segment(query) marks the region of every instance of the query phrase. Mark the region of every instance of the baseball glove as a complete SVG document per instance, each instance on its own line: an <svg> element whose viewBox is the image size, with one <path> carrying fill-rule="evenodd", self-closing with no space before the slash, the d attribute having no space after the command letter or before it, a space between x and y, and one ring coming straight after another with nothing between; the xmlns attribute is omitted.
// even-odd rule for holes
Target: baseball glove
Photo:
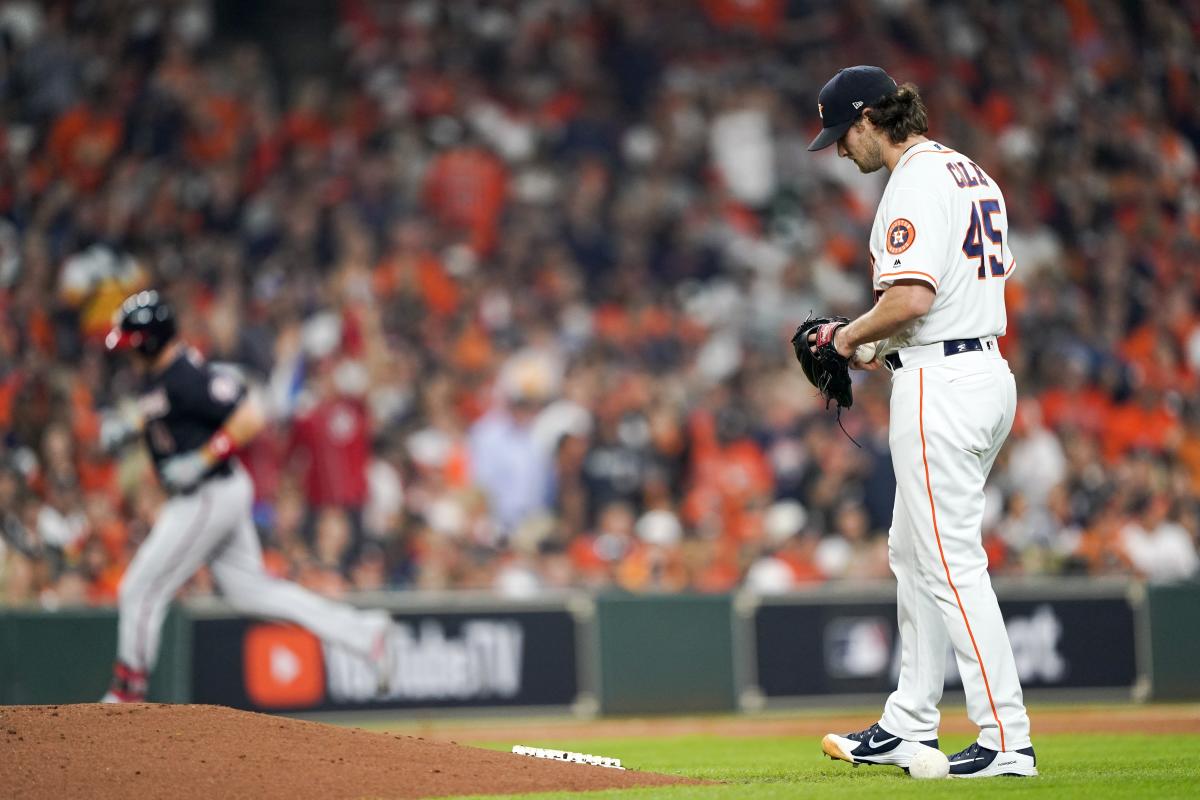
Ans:
<svg viewBox="0 0 1200 800"><path fill-rule="evenodd" d="M795 354L807 378L826 400L826 409L830 402L836 402L839 410L851 407L853 403L852 385L849 370L849 360L838 353L833 344L833 338L838 328L845 326L850 321L845 317L814 317L810 315L797 329L791 339ZM810 347L809 336L814 335L814 342Z"/></svg>

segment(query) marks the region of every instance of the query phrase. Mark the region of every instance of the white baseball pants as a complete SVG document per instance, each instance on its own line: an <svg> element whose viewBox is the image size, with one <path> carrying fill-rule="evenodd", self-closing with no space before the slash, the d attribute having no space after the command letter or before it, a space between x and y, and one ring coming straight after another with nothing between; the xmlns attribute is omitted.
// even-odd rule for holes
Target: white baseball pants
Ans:
<svg viewBox="0 0 1200 800"><path fill-rule="evenodd" d="M901 350L903 367L893 372L889 443L898 485L889 539L890 564L898 582L898 618L901 641L901 662L898 687L890 696L879 724L889 732L911 741L937 737L947 638L953 646L965 690L968 716L980 728L979 744L992 750L1009 751L1030 746L1030 728L1012 650L987 570L987 559L981 540L985 480L1012 426L1016 404L1015 379L990 336L983 351L944 356L941 343Z"/></svg>
<svg viewBox="0 0 1200 800"><path fill-rule="evenodd" d="M162 621L175 592L207 561L224 597L237 609L248 614L295 622L327 642L337 644L368 657L375 641L388 622L382 612L365 612L321 597L293 583L271 577L265 572L261 548L252 518L253 486L248 474L238 465L231 476L210 479L192 494L175 496L166 502L149 536L138 550L122 580L119 591L118 660L134 670L151 671L157 658Z"/></svg>

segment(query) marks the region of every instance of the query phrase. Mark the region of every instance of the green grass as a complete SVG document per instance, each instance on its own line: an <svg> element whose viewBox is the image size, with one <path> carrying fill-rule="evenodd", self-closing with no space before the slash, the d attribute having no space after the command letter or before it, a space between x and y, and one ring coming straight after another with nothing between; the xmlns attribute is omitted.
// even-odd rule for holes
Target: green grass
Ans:
<svg viewBox="0 0 1200 800"><path fill-rule="evenodd" d="M631 800L649 798L716 800L773 800L787 798L842 798L890 800L948 798L1087 798L1200 798L1200 735L1087 734L1037 736L1039 778L1002 778L971 781L914 781L895 767L853 767L821 757L819 739L698 736L664 738L583 739L563 741L522 740L522 744L620 757L627 767L722 782L720 786L659 788L587 793L548 793L504 796L542 800L591 799ZM943 752L953 753L970 743L969 737L944 737L941 742ZM508 751L512 742L480 745Z"/></svg>

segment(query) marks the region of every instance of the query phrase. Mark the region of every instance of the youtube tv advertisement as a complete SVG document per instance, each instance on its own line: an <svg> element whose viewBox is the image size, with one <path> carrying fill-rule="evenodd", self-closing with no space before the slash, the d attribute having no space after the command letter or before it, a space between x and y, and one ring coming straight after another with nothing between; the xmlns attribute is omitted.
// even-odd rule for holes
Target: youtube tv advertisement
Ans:
<svg viewBox="0 0 1200 800"><path fill-rule="evenodd" d="M501 612L393 613L395 623L388 644L391 653L389 675L382 687L377 669L359 655L323 642L307 631L291 624L236 618L197 619L194 626L192 687L194 701L257 711L345 711L416 708L550 707L571 705L579 694L576 623L566 610L517 610Z"/></svg>

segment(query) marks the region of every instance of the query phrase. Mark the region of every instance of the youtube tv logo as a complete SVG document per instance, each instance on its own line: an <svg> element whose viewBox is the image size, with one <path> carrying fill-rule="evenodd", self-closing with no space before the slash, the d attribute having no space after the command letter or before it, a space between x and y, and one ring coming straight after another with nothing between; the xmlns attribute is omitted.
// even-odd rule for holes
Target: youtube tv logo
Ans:
<svg viewBox="0 0 1200 800"><path fill-rule="evenodd" d="M258 707L269 709L308 707L319 705L325 698L325 672L321 645L318 638L298 626L274 623L252 625L246 632L243 646L244 680L247 696Z"/></svg>

